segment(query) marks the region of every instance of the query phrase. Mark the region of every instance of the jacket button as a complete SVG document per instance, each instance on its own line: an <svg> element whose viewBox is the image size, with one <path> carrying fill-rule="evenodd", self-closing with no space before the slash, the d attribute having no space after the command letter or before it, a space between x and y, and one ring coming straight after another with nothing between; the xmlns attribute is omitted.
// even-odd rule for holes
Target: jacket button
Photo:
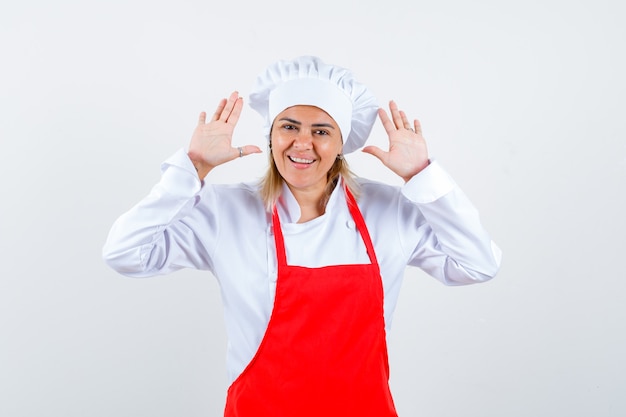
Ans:
<svg viewBox="0 0 626 417"><path fill-rule="evenodd" d="M346 227L350 229L354 229L355 228L355 224L353 220L350 220L346 221Z"/></svg>

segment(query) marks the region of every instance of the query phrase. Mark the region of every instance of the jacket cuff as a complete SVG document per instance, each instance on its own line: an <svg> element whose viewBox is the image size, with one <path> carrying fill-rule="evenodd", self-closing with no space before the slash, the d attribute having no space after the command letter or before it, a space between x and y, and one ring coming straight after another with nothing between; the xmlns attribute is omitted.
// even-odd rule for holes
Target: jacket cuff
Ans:
<svg viewBox="0 0 626 417"><path fill-rule="evenodd" d="M456 187L456 183L448 173L441 167L437 161L431 160L429 165L419 173L409 180L402 188L402 192L405 197L416 204L425 204L433 202L446 195Z"/></svg>
<svg viewBox="0 0 626 417"><path fill-rule="evenodd" d="M160 184L167 193L178 196L186 196L191 197L197 194L200 190L202 185L195 168L188 156L185 149L181 148L174 154L164 161L161 165L161 170L162 174Z"/></svg>

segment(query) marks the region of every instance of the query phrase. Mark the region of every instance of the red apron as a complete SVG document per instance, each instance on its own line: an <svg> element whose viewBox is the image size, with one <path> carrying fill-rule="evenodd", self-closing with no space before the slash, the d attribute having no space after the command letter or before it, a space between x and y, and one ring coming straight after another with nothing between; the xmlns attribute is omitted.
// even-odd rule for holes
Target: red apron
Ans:
<svg viewBox="0 0 626 417"><path fill-rule="evenodd" d="M349 209L367 249L371 264L338 265L314 268L287 265L284 242L277 211L273 211L273 223L278 265L278 275L274 306L266 332L255 356L243 372L229 387L225 410L225 417L347 417L354 416L397 417L388 384L389 372L384 324L382 280L371 240L362 216L352 195L347 191Z"/></svg>

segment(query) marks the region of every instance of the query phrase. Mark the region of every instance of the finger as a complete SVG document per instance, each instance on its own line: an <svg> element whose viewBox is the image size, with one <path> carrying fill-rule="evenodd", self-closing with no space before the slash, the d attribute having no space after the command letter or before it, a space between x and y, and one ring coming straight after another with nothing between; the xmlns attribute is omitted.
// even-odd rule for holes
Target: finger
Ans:
<svg viewBox="0 0 626 417"><path fill-rule="evenodd" d="M201 112L199 115L198 121L198 125L200 125L205 124L206 120L206 112Z"/></svg>
<svg viewBox="0 0 626 417"><path fill-rule="evenodd" d="M242 157L245 156L252 155L250 154L262 153L262 150L258 147L254 145L245 145L240 147L242 150ZM239 148L237 148L237 152L239 153Z"/></svg>
<svg viewBox="0 0 626 417"><path fill-rule="evenodd" d="M384 109L380 108L378 111L379 120L380 119L387 134L389 134L394 131L397 130L394 125L392 121L389 117Z"/></svg>
<svg viewBox="0 0 626 417"><path fill-rule="evenodd" d="M215 121L219 119L223 111L226 104L226 99L221 99L211 119L211 121Z"/></svg>
<svg viewBox="0 0 626 417"><path fill-rule="evenodd" d="M400 114L402 122L402 126L406 129L407 129L411 130L412 128L410 123L404 111L399 111Z"/></svg>
<svg viewBox="0 0 626 417"><path fill-rule="evenodd" d="M414 129L417 134L422 135L422 129L421 124L418 119L415 119L414 122Z"/></svg>
<svg viewBox="0 0 626 417"><path fill-rule="evenodd" d="M403 121L400 112L396 103L392 100L389 105L390 110L393 121L396 128L396 129L400 129L404 127Z"/></svg>
<svg viewBox="0 0 626 417"><path fill-rule="evenodd" d="M242 97L238 97L234 104L233 108L227 120L227 123L235 125L238 121L242 111L243 105L243 99Z"/></svg>
<svg viewBox="0 0 626 417"><path fill-rule="evenodd" d="M386 158L387 152L383 151L383 150L376 146L366 146L366 147L362 149L362 152L370 154L374 156L380 160L384 162L385 158Z"/></svg>
<svg viewBox="0 0 626 417"><path fill-rule="evenodd" d="M239 97L237 90L230 95L223 110L220 115L219 118L220 121L227 122L235 105L235 104Z"/></svg>

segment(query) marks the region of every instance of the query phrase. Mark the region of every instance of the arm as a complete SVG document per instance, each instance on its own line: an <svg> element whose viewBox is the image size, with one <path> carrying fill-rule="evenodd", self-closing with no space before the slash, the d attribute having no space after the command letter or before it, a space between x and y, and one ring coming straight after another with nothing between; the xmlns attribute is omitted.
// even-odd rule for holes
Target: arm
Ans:
<svg viewBox="0 0 626 417"><path fill-rule="evenodd" d="M103 249L103 258L108 265L121 274L137 277L142 277L163 274L186 267L205 269L209 268L208 249L201 244L197 236L199 231L190 226L198 221L192 218L201 187L201 183L191 161L182 149L162 164L162 175L160 180L146 197L115 221L109 233ZM208 235L211 230L206 230L202 235Z"/></svg>
<svg viewBox="0 0 626 417"><path fill-rule="evenodd" d="M215 167L243 155L231 145L232 135L240 114L243 102L236 92L227 99L221 100L211 120L206 124L206 113L201 113L198 124L193 134L187 155L182 149L163 164L161 180L144 199L117 220L110 231L103 249L103 259L115 270L126 275L140 277L166 273L187 267L210 269L211 238L218 227L215 211L209 210L214 204L211 200L202 205L198 205L203 178ZM248 145L241 148L244 155L261 152L257 146ZM202 196L210 200L213 195L207 191Z"/></svg>
<svg viewBox="0 0 626 417"><path fill-rule="evenodd" d="M375 155L386 166L406 181L402 193L406 199L400 206L400 212L398 218L402 246L407 253L408 264L419 267L448 285L466 284L485 281L495 276L500 265L501 251L491 240L481 224L477 210L448 174L435 162L431 164L419 121L415 119L412 127L403 111L399 110L396 104L393 100L390 104L391 119L383 109L379 109L379 117L389 137L389 150L385 151L373 146L366 147L362 151Z"/></svg>
<svg viewBox="0 0 626 417"><path fill-rule="evenodd" d="M406 183L402 190L405 199L400 209L399 228L406 233L401 234L402 244L408 255L408 264L420 268L447 285L459 285L483 282L493 278L499 269L501 261L501 252L481 224L478 211L458 186L435 160L430 165ZM421 219L420 227L415 229L416 216Z"/></svg>

